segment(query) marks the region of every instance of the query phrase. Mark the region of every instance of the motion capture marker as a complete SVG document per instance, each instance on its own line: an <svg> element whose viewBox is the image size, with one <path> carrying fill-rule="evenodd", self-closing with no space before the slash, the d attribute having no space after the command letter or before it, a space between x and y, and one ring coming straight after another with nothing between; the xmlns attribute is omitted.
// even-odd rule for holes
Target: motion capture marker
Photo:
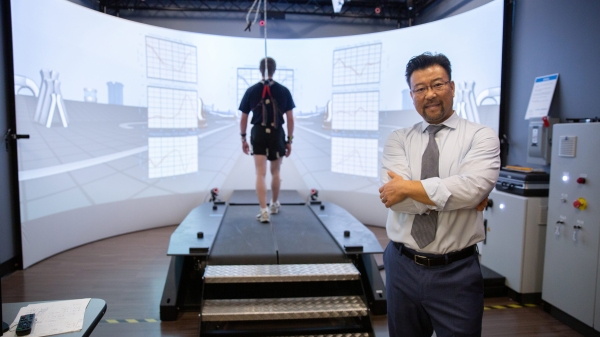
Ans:
<svg viewBox="0 0 600 337"><path fill-rule="evenodd" d="M266 128L265 131L268 135L269 134L271 133L271 129L270 128Z"/></svg>
<svg viewBox="0 0 600 337"><path fill-rule="evenodd" d="M270 104L270 100L268 99L266 99L265 102L265 104Z"/></svg>

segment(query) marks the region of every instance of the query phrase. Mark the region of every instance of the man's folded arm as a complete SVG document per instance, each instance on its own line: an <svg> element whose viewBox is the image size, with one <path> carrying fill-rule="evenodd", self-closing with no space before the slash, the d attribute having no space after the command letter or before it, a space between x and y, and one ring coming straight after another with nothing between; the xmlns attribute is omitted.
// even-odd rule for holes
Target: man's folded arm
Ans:
<svg viewBox="0 0 600 337"><path fill-rule="evenodd" d="M405 143L404 134L399 131L394 131L388 138L385 144L382 159L381 179L383 184L388 183L391 179L388 173L389 170L400 176L406 180L411 180L411 175L405 150ZM429 209L426 204L418 202L411 198L407 198L389 207L392 211L408 214L420 214L424 213Z"/></svg>
<svg viewBox="0 0 600 337"><path fill-rule="evenodd" d="M483 200L487 197L494 187L498 178L500 166L499 151L499 142L497 137L494 132L490 129L485 128L478 131L475 135L471 148L466 155L461 161L458 174L444 178L434 178L426 179L422 181L425 190L431 199L436 205L431 208L440 211L449 211L461 209L469 209L474 208Z"/></svg>

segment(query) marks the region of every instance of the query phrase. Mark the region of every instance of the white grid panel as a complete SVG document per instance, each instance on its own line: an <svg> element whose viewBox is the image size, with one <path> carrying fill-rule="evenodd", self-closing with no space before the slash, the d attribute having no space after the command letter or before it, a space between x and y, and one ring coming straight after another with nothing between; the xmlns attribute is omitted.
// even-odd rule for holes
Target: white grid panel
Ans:
<svg viewBox="0 0 600 337"><path fill-rule="evenodd" d="M183 137L148 137L148 164L149 178L156 178L167 177L197 172L198 170L198 140L197 136L187 136Z"/></svg>
<svg viewBox="0 0 600 337"><path fill-rule="evenodd" d="M358 138L336 137L332 137L332 142L331 171L337 173L342 173L360 176L371 177L378 177L378 139Z"/></svg>
<svg viewBox="0 0 600 337"><path fill-rule="evenodd" d="M237 106L238 108L241 101L246 90L251 86L257 83L262 80L262 77L259 70L255 68L237 68ZM294 76L294 69L277 69L274 74L273 79L280 84L288 88L293 96Z"/></svg>
<svg viewBox="0 0 600 337"><path fill-rule="evenodd" d="M184 44L162 39L146 36L147 77L183 82L197 83L197 50L196 46Z"/></svg>
<svg viewBox="0 0 600 337"><path fill-rule="evenodd" d="M379 91L370 91L368 92L336 93L332 94L332 129L337 130L367 130L374 131L378 130L379 124Z"/></svg>
<svg viewBox="0 0 600 337"><path fill-rule="evenodd" d="M148 87L147 93L148 101L148 128L198 128L198 95L196 91L154 87Z"/></svg>
<svg viewBox="0 0 600 337"><path fill-rule="evenodd" d="M380 68L382 44L376 43L357 47L353 47L335 50L333 54L333 85L338 86L372 83L379 83L380 79Z"/></svg>

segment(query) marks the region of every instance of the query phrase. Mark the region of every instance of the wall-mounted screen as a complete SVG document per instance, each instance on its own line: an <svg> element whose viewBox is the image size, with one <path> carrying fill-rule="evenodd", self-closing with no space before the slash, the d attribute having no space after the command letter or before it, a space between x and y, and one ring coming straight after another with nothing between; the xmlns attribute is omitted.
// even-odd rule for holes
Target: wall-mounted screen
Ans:
<svg viewBox="0 0 600 337"><path fill-rule="evenodd" d="M32 137L18 143L21 218L25 267L61 251L91 241L136 230L177 223L214 188L249 189L254 187L252 162L243 158L239 137L239 103L246 88L260 80L258 64L265 51L264 40L209 35L165 29L115 18L63 0L12 0L12 11L17 130ZM496 0L469 12L429 24L374 34L316 39L268 40L268 54L278 62L274 79L289 88L296 104L295 114L296 129L292 155L283 162L288 174L281 187L323 191L334 202L351 197L357 200L351 212L364 223L375 224L387 214L383 205L375 209L363 200L378 200L379 170L384 141L394 129L410 126L422 120L413 107L404 73L408 59L425 51L445 53L451 61L456 89L454 109L460 116L498 130L501 62L503 2Z"/></svg>

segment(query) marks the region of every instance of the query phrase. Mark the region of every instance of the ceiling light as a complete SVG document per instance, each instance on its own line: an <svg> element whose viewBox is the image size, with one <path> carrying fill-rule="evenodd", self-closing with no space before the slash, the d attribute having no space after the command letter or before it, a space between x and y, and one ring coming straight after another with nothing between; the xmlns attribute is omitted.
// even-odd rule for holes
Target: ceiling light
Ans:
<svg viewBox="0 0 600 337"><path fill-rule="evenodd" d="M341 9L344 3L344 0L332 0L332 2L334 13L340 13L341 11Z"/></svg>

